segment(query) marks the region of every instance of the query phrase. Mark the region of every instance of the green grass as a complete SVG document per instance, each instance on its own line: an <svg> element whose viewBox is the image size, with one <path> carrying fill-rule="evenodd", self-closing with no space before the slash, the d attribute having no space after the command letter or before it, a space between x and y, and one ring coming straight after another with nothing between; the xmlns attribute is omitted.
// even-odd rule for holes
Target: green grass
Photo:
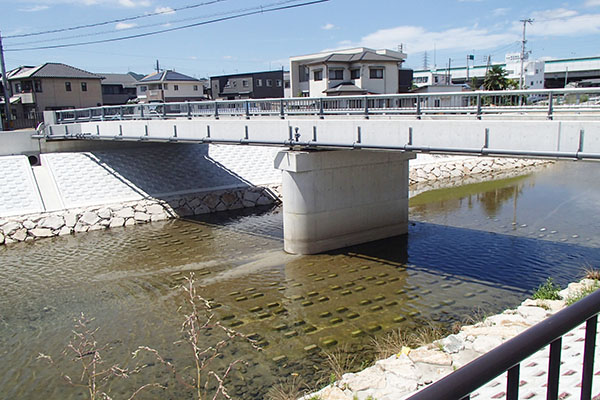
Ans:
<svg viewBox="0 0 600 400"><path fill-rule="evenodd" d="M594 281L593 285L588 286L583 289L578 291L574 294L569 296L566 300L566 303L568 306L573 304L600 288L600 282L598 281Z"/></svg>
<svg viewBox="0 0 600 400"><path fill-rule="evenodd" d="M545 283L541 284L533 294L533 299L546 300L560 300L560 296L559 294L560 288L558 285L554 284L553 279L549 277Z"/></svg>

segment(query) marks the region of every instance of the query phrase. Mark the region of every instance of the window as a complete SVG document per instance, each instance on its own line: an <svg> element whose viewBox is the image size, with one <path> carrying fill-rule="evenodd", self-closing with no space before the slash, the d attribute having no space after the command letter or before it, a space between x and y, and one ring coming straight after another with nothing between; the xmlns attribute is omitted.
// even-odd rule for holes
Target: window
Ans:
<svg viewBox="0 0 600 400"><path fill-rule="evenodd" d="M299 68L299 81L301 82L305 82L309 80L309 68L304 65L300 65Z"/></svg>
<svg viewBox="0 0 600 400"><path fill-rule="evenodd" d="M285 88L290 88L291 86L290 87L290 82L288 81L286 81L284 85Z"/></svg>
<svg viewBox="0 0 600 400"><path fill-rule="evenodd" d="M384 72L383 68L370 68L370 78L373 79L383 79L383 76Z"/></svg>
<svg viewBox="0 0 600 400"><path fill-rule="evenodd" d="M276 80L276 86L278 87L282 87L282 80Z"/></svg>
<svg viewBox="0 0 600 400"><path fill-rule="evenodd" d="M321 70L317 70L313 71L313 77L314 81L321 81L323 78L323 71Z"/></svg>
<svg viewBox="0 0 600 400"><path fill-rule="evenodd" d="M193 89L194 91L198 91L198 85L193 85Z"/></svg>
<svg viewBox="0 0 600 400"><path fill-rule="evenodd" d="M266 86L268 87L272 87L273 85L273 80L271 79L267 79L266 82Z"/></svg>
<svg viewBox="0 0 600 400"><path fill-rule="evenodd" d="M179 90L179 86L178 85L174 85L174 91L178 91Z"/></svg>
<svg viewBox="0 0 600 400"><path fill-rule="evenodd" d="M87 90L87 83L85 82L81 82L81 90L84 92L88 91Z"/></svg>
<svg viewBox="0 0 600 400"><path fill-rule="evenodd" d="M15 93L21 93L22 89L21 83L15 83Z"/></svg>
<svg viewBox="0 0 600 400"><path fill-rule="evenodd" d="M143 93L147 91L147 86L140 86L140 92Z"/></svg>
<svg viewBox="0 0 600 400"><path fill-rule="evenodd" d="M34 82L34 86L35 92L42 92L42 85L40 80L35 80Z"/></svg>
<svg viewBox="0 0 600 400"><path fill-rule="evenodd" d="M343 80L343 69L330 69L329 72L329 79L332 80Z"/></svg>
<svg viewBox="0 0 600 400"><path fill-rule="evenodd" d="M70 92L72 90L71 86L71 82L65 82L65 87L66 91Z"/></svg>
<svg viewBox="0 0 600 400"><path fill-rule="evenodd" d="M436 76L434 78L434 83L438 83L439 82L439 78L440 77Z"/></svg>
<svg viewBox="0 0 600 400"><path fill-rule="evenodd" d="M262 79L257 79L256 82L257 87L262 87Z"/></svg>
<svg viewBox="0 0 600 400"><path fill-rule="evenodd" d="M246 88L249 87L249 83L248 80L244 79L243 81L242 79L242 86Z"/></svg>
<svg viewBox="0 0 600 400"><path fill-rule="evenodd" d="M360 79L360 70L359 68L355 68L350 70L351 79Z"/></svg>

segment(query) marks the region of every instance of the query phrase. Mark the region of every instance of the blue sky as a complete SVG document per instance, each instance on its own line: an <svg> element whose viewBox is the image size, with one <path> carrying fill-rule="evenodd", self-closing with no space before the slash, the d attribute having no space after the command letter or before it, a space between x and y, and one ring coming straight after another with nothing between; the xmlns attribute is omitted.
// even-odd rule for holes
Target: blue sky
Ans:
<svg viewBox="0 0 600 400"><path fill-rule="evenodd" d="M600 0L557 1L553 0L439 0L417 1L385 0L334 0L281 11L263 13L151 36L107 43L55 49L12 51L16 49L114 38L176 27L247 12L255 12L285 5L300 4L300 0L0 0L0 30L4 38L5 58L8 69L21 65L37 65L48 61L65 63L93 72L127 72L150 73L158 59L162 68L169 68L198 78L227 73L258 71L288 67L288 57L332 49L360 46L395 49L402 43L408 55L406 66L419 69L423 66L424 51L428 54L429 65L444 68L451 57L453 66L465 65L466 54L473 53L478 65L490 54L493 61L503 61L505 52L519 52L522 26L519 19L534 18L533 24L527 26L528 47L534 58L568 58L600 55ZM12 36L127 18L132 16L146 16L137 19L110 23L96 27L21 38ZM183 10L173 11L187 6L196 6Z"/></svg>

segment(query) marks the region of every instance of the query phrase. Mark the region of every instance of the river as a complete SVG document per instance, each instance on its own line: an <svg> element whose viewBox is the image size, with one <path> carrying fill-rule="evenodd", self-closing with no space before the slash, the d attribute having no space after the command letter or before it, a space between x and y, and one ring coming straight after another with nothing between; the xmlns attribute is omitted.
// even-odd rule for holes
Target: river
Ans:
<svg viewBox="0 0 600 400"><path fill-rule="evenodd" d="M473 314L494 314L519 303L549 276L560 286L581 277L583 267L600 267L600 204L599 163L560 162L534 173L423 193L411 199L409 234L314 256L293 256L282 252L282 220L280 208L266 208L210 215L200 218L162 222L0 247L0 399L85 399L86 389L72 386L60 377L63 373L75 378L82 372L72 352L63 352L73 336L74 321L82 312L89 319L105 365L147 366L132 377L110 379L103 388L115 399L128 398L136 388L148 383L160 383L168 388L143 391L137 398L193 398L191 390L150 354L130 355L139 346L148 346L158 351L184 377L192 376L193 357L180 326L187 311L181 287L190 272L194 272L199 293L214 302L212 312L223 325L255 338L262 350L258 352L242 340L234 340L207 370L219 371L234 360L245 360L232 371L228 384L233 398L263 399L270 386L297 376L311 387L328 381L320 350L351 348L369 359L369 338L397 329L412 329L429 320L448 326ZM198 343L204 348L217 343L219 329L203 330ZM55 365L36 359L39 353L51 355Z"/></svg>

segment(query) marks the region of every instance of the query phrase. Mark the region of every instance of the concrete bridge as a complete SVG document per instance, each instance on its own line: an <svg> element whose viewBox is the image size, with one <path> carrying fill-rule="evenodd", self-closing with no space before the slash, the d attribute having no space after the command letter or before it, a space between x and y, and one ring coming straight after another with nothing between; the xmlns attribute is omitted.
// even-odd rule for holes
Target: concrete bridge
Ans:
<svg viewBox="0 0 600 400"><path fill-rule="evenodd" d="M476 92L313 98L306 98L146 104L45 112L45 122L38 132L48 140L92 140L245 144L287 147L275 159L276 167L283 171L284 223L284 249L290 253L311 254L406 233L408 220L408 162L419 152L592 160L600 160L600 89Z"/></svg>

